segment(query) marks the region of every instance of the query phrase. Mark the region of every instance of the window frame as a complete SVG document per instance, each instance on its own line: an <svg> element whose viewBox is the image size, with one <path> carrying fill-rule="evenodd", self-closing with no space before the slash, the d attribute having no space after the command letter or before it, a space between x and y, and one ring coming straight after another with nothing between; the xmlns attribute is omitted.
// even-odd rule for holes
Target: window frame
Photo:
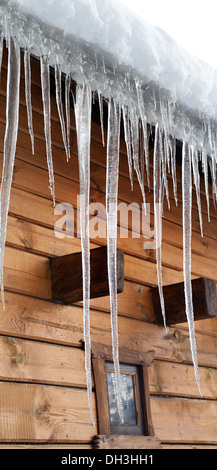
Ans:
<svg viewBox="0 0 217 470"><path fill-rule="evenodd" d="M99 343L92 342L91 348L92 356L92 363L95 385L98 420L99 435L110 435L114 432L110 424L109 403L108 398L106 362L113 363L112 348ZM119 361L121 365L123 364L137 366L140 385L141 401L141 416L143 423L143 433L137 434L134 432L130 432L135 436L144 436L144 438L148 436L154 436L154 430L151 416L150 397L148 375L148 368L154 360L154 351L142 352L121 348L119 348ZM116 434L121 435L121 425L117 431ZM123 435L130 434L130 433L127 432Z"/></svg>

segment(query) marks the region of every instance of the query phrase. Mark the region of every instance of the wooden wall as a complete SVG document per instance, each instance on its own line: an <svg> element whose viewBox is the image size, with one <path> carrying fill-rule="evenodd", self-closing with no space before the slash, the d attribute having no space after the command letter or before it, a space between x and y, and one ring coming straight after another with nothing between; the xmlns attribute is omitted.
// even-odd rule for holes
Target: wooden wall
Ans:
<svg viewBox="0 0 217 470"><path fill-rule="evenodd" d="M75 238L57 239L54 235L54 223L58 217L54 215L48 180L43 124L39 68L32 63L32 96L35 142L35 156L31 152L31 144L28 132L24 92L23 67L22 71L20 105L20 124L8 223L4 274L6 310L0 309L0 448L10 447L63 446L78 448L91 448L92 437L99 431L91 425L87 400L84 355L80 341L83 337L82 304L67 306L52 303L49 267L49 257L80 251L80 240ZM150 371L149 382L151 394L151 409L155 433L165 448L180 448L217 447L217 319L196 322L196 336L203 399L199 394L195 380L191 357L187 324L171 327L167 336L164 329L154 324L154 314L151 299L151 286L157 285L155 250L145 250L143 237L132 239L132 232L129 238L119 239L118 246L125 252L125 291L118 296L119 314L119 346L139 350L155 349L155 359ZM57 202L67 202L76 207L79 184L74 116L72 112L71 141L72 154L70 162L66 162L57 110L54 97L52 97L52 138ZM165 203L163 226L163 279L165 284L182 281L182 217L180 169L177 165L179 205L175 206L172 189L172 182L169 177L171 210ZM205 236L201 239L195 193L193 201L192 277L202 276L217 280L217 213L211 205L211 222L208 224L204 188L202 184L202 201ZM102 145L99 125L93 122L91 153L91 201L105 202L105 175L106 151ZM91 300L91 334L94 341L111 344L109 298ZM122 141L120 161L119 201L142 203L140 191L135 178L133 194L130 189L125 145ZM0 156L2 168L6 94L6 52L4 52L0 97ZM91 247L106 243L105 239L92 240ZM152 190L146 197L152 204ZM151 221L153 227L153 208L151 204ZM93 388L94 406L95 393Z"/></svg>

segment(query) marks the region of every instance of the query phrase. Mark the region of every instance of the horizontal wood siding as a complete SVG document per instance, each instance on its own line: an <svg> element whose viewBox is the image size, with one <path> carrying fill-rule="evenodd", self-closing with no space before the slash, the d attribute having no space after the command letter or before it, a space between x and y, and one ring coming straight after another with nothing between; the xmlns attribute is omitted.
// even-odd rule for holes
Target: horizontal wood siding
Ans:
<svg viewBox="0 0 217 470"><path fill-rule="evenodd" d="M0 309L0 449L9 448L90 448L94 436L97 432L90 419L86 389L84 354L81 343L83 336L83 322L82 301L72 306L51 302L50 258L81 251L80 238L57 238L54 233L54 225L59 216L55 216L49 185L46 156L39 67L32 62L32 90L33 120L35 136L35 155L31 155L31 143L28 131L22 63L20 117L18 140L8 223L4 270L5 298L6 310ZM191 356L187 323L170 327L168 333L154 323L154 314L150 288L157 285L156 260L155 251L144 248L144 240L135 229L130 218L127 233L127 220L118 218L118 233L123 232L126 238L118 238L118 247L125 253L125 291L118 295L119 329L119 347L140 351L155 350L155 359L149 371L152 419L156 435L162 443L163 448L217 448L216 402L217 396L217 318L199 321L195 324L202 397L199 393L195 380ZM73 110L71 117L71 158L68 164L65 156L55 99L51 96L52 120L52 137L56 192L56 201L72 204L78 217L77 196L79 192L79 182L75 125ZM176 208L172 190L172 178L168 175L171 209L164 207L162 256L163 266L163 281L165 285L183 281L182 255L182 229L181 170L177 165L178 193L179 204ZM217 281L217 214L211 202L211 220L208 224L204 184L202 180L201 191L204 233L201 239L195 191L193 195L192 278L206 277ZM93 121L92 128L91 159L91 201L105 204L106 164L106 149L102 147L100 125ZM111 346L111 329L109 297L91 299L91 340ZM134 192L130 188L125 143L121 142L119 193L119 203L142 203L139 186L134 175ZM4 140L7 69L6 51L4 51L0 96L0 177L2 170ZM150 205L150 221L153 230L153 189L146 195ZM106 238L91 239L91 248L106 245ZM93 381L93 400L95 413L95 390ZM105 221L105 215L102 211L99 216Z"/></svg>

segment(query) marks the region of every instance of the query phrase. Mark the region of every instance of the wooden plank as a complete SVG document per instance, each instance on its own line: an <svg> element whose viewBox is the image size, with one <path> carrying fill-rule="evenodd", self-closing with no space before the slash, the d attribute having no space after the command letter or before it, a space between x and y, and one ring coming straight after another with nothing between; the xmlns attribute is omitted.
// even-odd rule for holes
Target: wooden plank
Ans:
<svg viewBox="0 0 217 470"><path fill-rule="evenodd" d="M23 191L16 188L12 188L10 207L10 213L14 214L21 218L35 222L46 227L53 228L58 218L54 213L52 203L49 199ZM202 239L200 235L193 231L192 236L192 261L194 270L197 272L201 271L200 265L207 271L211 269L214 273L214 261L217 257L216 243L214 239L205 237ZM167 221L163 219L163 236L168 242L162 244L162 249L163 263L182 266L182 250L176 251L171 244L172 243L182 249L182 231L178 230L176 224ZM144 238L138 239L131 239L131 234L129 231L129 239L119 239L118 244L119 248L137 256L155 259L155 250L145 250L144 245ZM211 266L207 260L206 263L201 263L201 256L211 259ZM93 241L105 243L105 240L99 239ZM75 208L75 222L78 216ZM194 253L201 255L194 258ZM60 243L60 238L55 243ZM67 242L67 238L62 239ZM151 219L151 224L153 224ZM130 219L129 224L130 227Z"/></svg>
<svg viewBox="0 0 217 470"><path fill-rule="evenodd" d="M169 398L151 397L151 404L152 416L156 437L163 443L175 442L184 443L192 443L217 444L217 439L216 417L217 409L217 402L209 400L201 400L174 398Z"/></svg>
<svg viewBox="0 0 217 470"><path fill-rule="evenodd" d="M119 361L122 363L129 363L127 364L150 366L154 359L154 351L139 352L128 349L119 348ZM98 343L92 341L91 348L92 358L97 359L103 359L107 361L112 361L113 359L112 347Z"/></svg>
<svg viewBox="0 0 217 470"><path fill-rule="evenodd" d="M37 253L42 253L50 255L57 255L69 253L73 250L75 252L81 250L80 239L69 239L65 238L62 240L55 237L53 230L42 227L14 217L9 217L7 233L8 243L13 246L18 246ZM154 321L154 315L150 288L135 283L129 282L125 280L125 289L123 293L119 295L118 305L120 314L126 315L147 321ZM198 331L205 331L214 334L217 332L215 321L210 322L206 320L206 323L198 321L195 326ZM91 307L105 311L110 311L110 300L105 298L102 303L102 299L95 299L91 301ZM19 200L19 190L13 200ZM207 266L207 263L200 263L201 266ZM34 202L31 200L31 207L34 207ZM91 244L91 248L97 245ZM39 214L41 213L39 204Z"/></svg>
<svg viewBox="0 0 217 470"><path fill-rule="evenodd" d="M214 260L210 260L203 264L201 262L201 256L193 255L192 258L192 262L193 274L196 271L197 278L199 275L205 277L209 277L209 273L211 278L215 275L216 269L215 271ZM168 249L168 246L165 246L165 250L162 250L163 254L163 263L168 265L172 263L174 268L175 263L175 268L181 269L182 250L174 250L174 248L170 248L170 252ZM139 254L144 253L144 258L145 256L154 261L155 259L154 251L147 253L142 247L143 241L142 239L138 242L141 246ZM201 271L202 268L205 271L202 273L198 273L199 269ZM38 176L38 187L40 186L39 182L40 178ZM132 241L132 246L134 246L136 242ZM27 174L25 180L28 180ZM70 201L74 203L76 201ZM120 241L119 244L120 247ZM203 268L200 267L203 266ZM47 174L46 177L47 179ZM64 187L65 189L65 184ZM122 244L123 246L123 241Z"/></svg>
<svg viewBox="0 0 217 470"><path fill-rule="evenodd" d="M10 247L6 247L5 256L5 277L4 284L6 289L35 296L42 298L52 299L51 286L49 259L45 257L19 250ZM147 285L157 285L157 280L156 265L145 260L137 259L131 256L125 255L125 279ZM179 282L183 280L183 275L181 271L176 271L166 267L163 267L163 276L165 284L171 284L175 281Z"/></svg>
<svg viewBox="0 0 217 470"><path fill-rule="evenodd" d="M90 442L94 433L94 428L90 419L87 395L86 391L64 387L48 386L2 382L0 384L1 405L0 424L0 441L33 442ZM95 413L95 401L93 396L94 415Z"/></svg>
<svg viewBox="0 0 217 470"><path fill-rule="evenodd" d="M15 290L13 291L24 293L43 298L51 299L51 287L49 267L49 259L44 257L23 251L17 250L6 246L4 261L4 285L6 289Z"/></svg>
<svg viewBox="0 0 217 470"><path fill-rule="evenodd" d="M61 249L65 245L70 247L70 243L76 244L80 246L80 241L75 239L69 239L65 238L62 240L56 239L53 233L48 232L35 226L29 226L29 233L27 224L20 222L14 227L15 222L13 222L13 228L9 226L8 235L9 243L15 244L26 248L33 251L42 252L42 245L45 246L45 253L47 247L53 247L54 255L59 245ZM11 210L13 213L18 212L21 217L27 216L33 218L39 223L44 220L51 225L55 223L55 216L47 210L51 206L50 202L42 198L37 199L35 196L28 194L29 206L25 202L27 199L27 194L16 190L12 191ZM144 250L143 245L144 245L143 238L134 240L118 239L118 247L124 251L154 261L155 259L155 250ZM216 275L215 263L214 259L215 251L213 245L213 260L206 260L206 264L201 262L201 256L192 253L192 273L197 277L209 277L214 279ZM183 255L181 250L163 243L162 250L163 264L172 265L180 269L182 265L182 261ZM98 243L106 243L106 240L97 239ZM40 231L44 242L40 244ZM47 248L48 254L52 254L51 249ZM22 228L28 233L22 235ZM49 238L49 243L45 241L47 235ZM17 237L15 229L19 231ZM46 201L49 205L46 209ZM24 199L21 198L23 194ZM25 207L24 211L21 209Z"/></svg>
<svg viewBox="0 0 217 470"><path fill-rule="evenodd" d="M97 409L98 423L99 433L108 435L110 432L110 426L109 407L107 389L107 383L105 367L105 363L104 359L100 358L92 358L92 365L96 391L96 401Z"/></svg>
<svg viewBox="0 0 217 470"><path fill-rule="evenodd" d="M0 450L9 450L16 449L20 450L25 449L25 450L30 449L30 450L34 449L45 450L59 450L63 449L68 450L74 450L79 449L84 450L89 449L93 449L93 446L89 444L57 444L41 444L43 445L37 444L10 444L4 443L6 444L0 444Z"/></svg>
<svg viewBox="0 0 217 470"><path fill-rule="evenodd" d="M83 312L81 308L74 306L64 306L26 296L17 295L6 292L5 295L6 309L5 313L0 305L0 333L8 335L41 340L79 347L83 338ZM184 329L170 328L169 334L165 334L164 329L153 324L132 319L131 321L128 317L119 316L119 347L139 351L155 350L155 358L158 359L191 364L192 362L188 331ZM91 336L93 343L94 341L111 346L111 324L110 315L97 311L91 310ZM209 335L197 333L196 338L199 364L210 367L216 367L216 337Z"/></svg>
<svg viewBox="0 0 217 470"><path fill-rule="evenodd" d="M44 383L86 388L86 376L84 364L84 351L77 348L70 348L36 341L26 340L16 337L0 336L0 379L5 380ZM150 393L155 394L200 398L200 394L195 379L193 366L183 364L173 363L155 360L149 370L149 381ZM215 368L201 367L199 369L200 380L203 398L217 399L217 372ZM146 353L138 352L138 355L146 355ZM133 352L137 355L137 350Z"/></svg>
<svg viewBox="0 0 217 470"><path fill-rule="evenodd" d="M194 319L195 321L217 316L217 305L216 282L208 279L200 278L192 281L192 290L194 314ZM164 297L167 322L167 326L174 324L186 322L184 287L184 282L163 287L163 293ZM154 312L157 324L164 325L158 288L153 288L152 292Z"/></svg>
<svg viewBox="0 0 217 470"><path fill-rule="evenodd" d="M141 377L141 381L142 385L141 390L142 388L142 398L143 408L144 422L146 427L145 434L148 436L153 436L155 435L152 418L151 413L150 398L149 383L149 379L148 366L146 365L142 365L140 373Z"/></svg>
<svg viewBox="0 0 217 470"><path fill-rule="evenodd" d="M198 388L195 378L195 375L193 366L186 364L167 362L155 360L149 369L149 381L150 393L153 394L180 396L185 397L200 398L200 394ZM217 399L217 369L209 367L199 367L199 372L201 388L204 399Z"/></svg>
<svg viewBox="0 0 217 470"><path fill-rule="evenodd" d="M159 441L156 437L133 435L123 435L113 434L111 435L98 435L94 437L93 445L94 449L162 449Z"/></svg>
<svg viewBox="0 0 217 470"><path fill-rule="evenodd" d="M68 303L72 303L77 302L83 299L83 285L82 262L82 252L77 253L73 253L57 257L51 259L51 272L52 294L52 299ZM100 247L90 250L90 298L109 296L108 266L107 268L107 247ZM124 288L124 255L121 250L117 250L117 294L123 292Z"/></svg>
<svg viewBox="0 0 217 470"><path fill-rule="evenodd" d="M0 380L20 381L27 382L33 382L86 388L86 380L84 352L80 349L67 347L35 341L25 340L16 337L6 336L0 336Z"/></svg>
<svg viewBox="0 0 217 470"><path fill-rule="evenodd" d="M177 449L181 450L188 449L200 449L207 450L205 449L216 450L217 448L217 446L213 445L202 445L204 444L198 445L194 444L190 445L180 444L162 444L161 447L163 449L171 449L169 450L175 449L173 450Z"/></svg>

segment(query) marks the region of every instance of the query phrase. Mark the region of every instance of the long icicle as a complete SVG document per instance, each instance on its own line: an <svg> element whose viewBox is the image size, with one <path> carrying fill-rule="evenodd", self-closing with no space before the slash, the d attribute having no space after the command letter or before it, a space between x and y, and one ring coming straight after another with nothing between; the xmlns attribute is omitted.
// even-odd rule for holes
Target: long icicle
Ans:
<svg viewBox="0 0 217 470"><path fill-rule="evenodd" d="M104 129L103 116L103 101L101 92L98 89L98 100L99 104L100 118L101 129L102 141L103 147L105 147Z"/></svg>
<svg viewBox="0 0 217 470"><path fill-rule="evenodd" d="M203 231L202 212L201 206L200 187L200 177L198 165L198 152L195 147L191 146L192 169L193 171L194 182L196 193L197 202L199 218L201 235L203 238Z"/></svg>
<svg viewBox="0 0 217 470"><path fill-rule="evenodd" d="M53 160L52 156L51 133L51 118L50 95L50 80L49 65L47 56L42 55L40 60L41 68L41 75L42 97L43 102L44 122L44 128L46 144L47 162L49 175L49 179L51 194L53 198L53 202L55 206L55 190L54 179Z"/></svg>
<svg viewBox="0 0 217 470"><path fill-rule="evenodd" d="M183 216L183 262L184 284L185 303L187 322L188 320L191 351L197 385L201 395L200 382L199 378L196 343L194 325L194 321L193 300L192 296L191 273L191 229L192 191L191 159L191 153L186 140L183 141L182 156L182 194Z"/></svg>
<svg viewBox="0 0 217 470"><path fill-rule="evenodd" d="M69 72L66 76L65 81L65 104L66 120L66 124L67 144L67 160L69 160L71 151L70 148L71 144L70 137L71 133L70 132L70 100L71 80L71 75Z"/></svg>
<svg viewBox="0 0 217 470"><path fill-rule="evenodd" d="M117 400L119 415L121 419L123 418L121 404L120 381L119 351L118 348L118 324L117 301L117 210L118 188L119 164L120 127L120 108L113 99L110 99L108 106L108 123L107 146L107 160L106 183L106 198L107 220L107 251L108 275L110 296L111 316L112 338L112 346L115 375L117 396Z"/></svg>
<svg viewBox="0 0 217 470"><path fill-rule="evenodd" d="M158 122L155 127L154 158L153 156L154 162L153 178L154 196L154 219L155 223L156 245L156 251L157 271L158 285L162 316L165 330L167 331L166 325L166 321L165 306L163 292L162 269L162 256L161 252L162 238L162 193L161 188L162 184L161 167L162 161L161 163L160 151L161 153L160 144L160 131Z"/></svg>
<svg viewBox="0 0 217 470"><path fill-rule="evenodd" d="M85 353L85 364L89 405L90 413L93 424L95 425L92 402L92 388L91 365L91 350L90 327L90 257L89 234L89 203L90 181L90 152L91 130L91 120L92 98L90 87L86 84L82 86L77 85L76 92L75 114L77 135L79 169L80 187L80 226L81 234L82 256L83 291L83 307L84 329Z"/></svg>
<svg viewBox="0 0 217 470"><path fill-rule="evenodd" d="M61 128L63 141L65 149L67 160L68 161L69 160L68 149L68 145L66 132L66 128L64 116L62 98L62 83L61 79L62 77L62 73L61 68L59 64L55 64L55 76L56 96L56 101L58 112Z"/></svg>
<svg viewBox="0 0 217 470"><path fill-rule="evenodd" d="M7 221L9 206L13 173L16 148L18 130L19 116L19 105L20 83L20 49L18 45L11 36L8 43L9 50L8 57L7 97L6 108L6 125L4 143L4 151L3 168L1 188L0 199L1 197L1 236L0 265L1 287L3 306L5 309L4 298L3 271L5 245L6 239Z"/></svg>
<svg viewBox="0 0 217 470"><path fill-rule="evenodd" d="M131 190L133 190L133 169L131 144L130 133L130 129L129 116L128 109L123 103L122 107L122 111L124 127L124 135L127 152L128 164L130 181L131 183Z"/></svg>
<svg viewBox="0 0 217 470"><path fill-rule="evenodd" d="M27 115L29 132L31 140L32 149L32 153L34 156L34 139L33 124L32 113L31 92L31 69L30 56L30 52L28 48L26 48L24 52L24 63L25 83L25 95L27 110Z"/></svg>
<svg viewBox="0 0 217 470"><path fill-rule="evenodd" d="M202 164L204 176L205 192L206 196L207 208L208 220L210 223L210 211L209 194L208 169L208 158L207 153L204 148L202 151Z"/></svg>

